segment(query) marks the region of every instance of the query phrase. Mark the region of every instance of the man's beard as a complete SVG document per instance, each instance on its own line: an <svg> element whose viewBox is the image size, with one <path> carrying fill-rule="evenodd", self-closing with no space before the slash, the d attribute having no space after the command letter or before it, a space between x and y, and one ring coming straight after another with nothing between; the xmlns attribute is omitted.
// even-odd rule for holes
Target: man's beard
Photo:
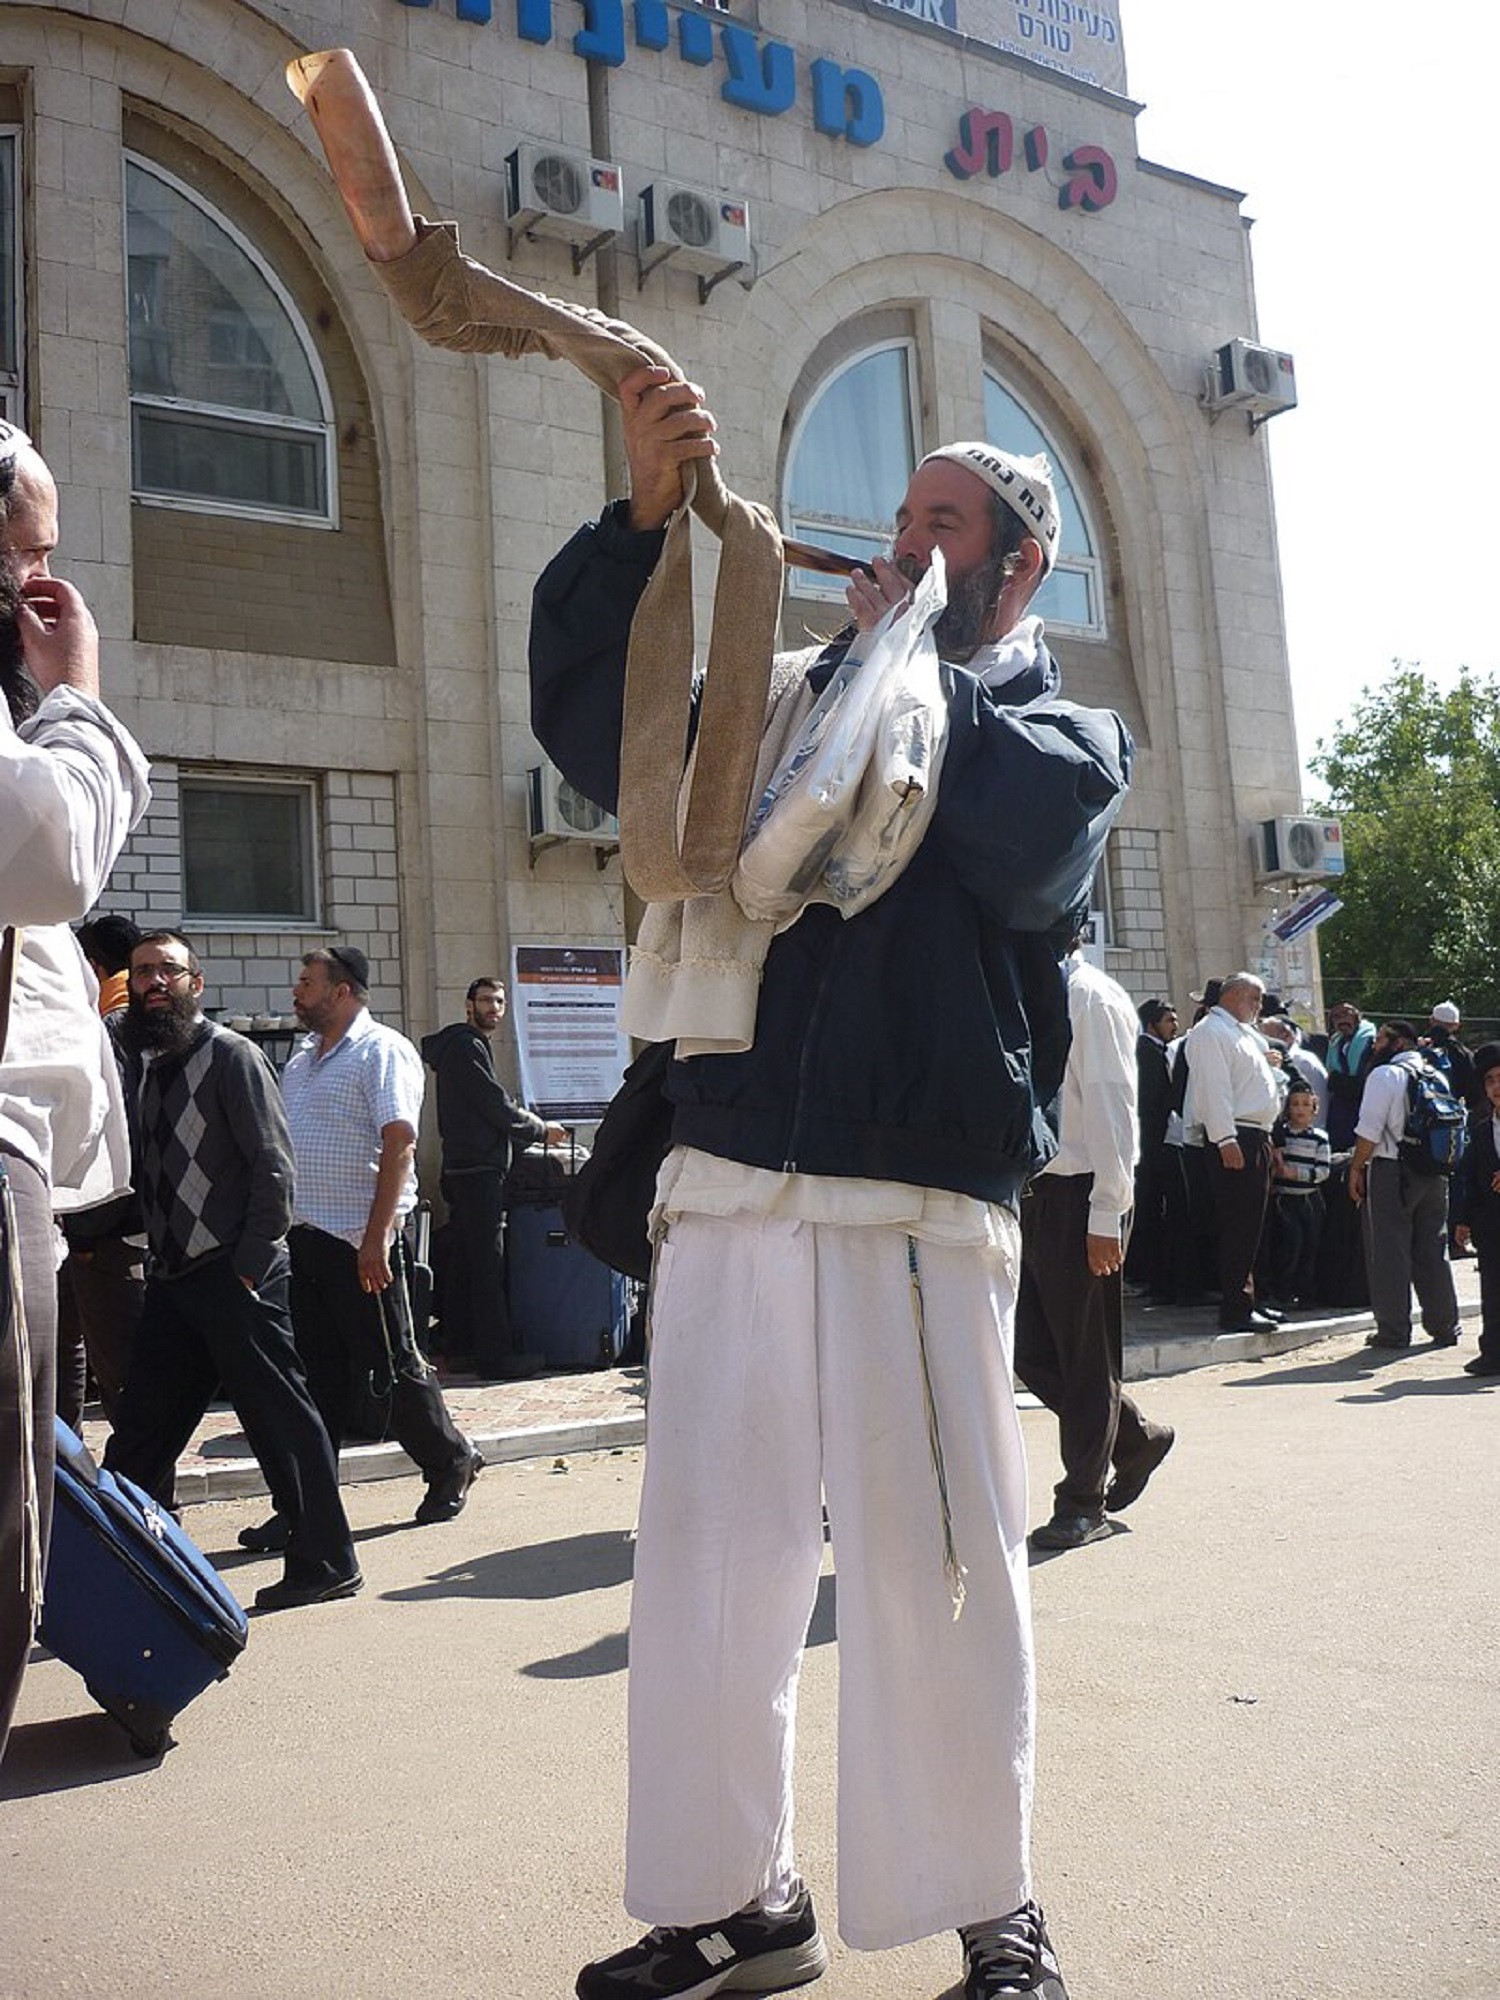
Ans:
<svg viewBox="0 0 1500 2000"><path fill-rule="evenodd" d="M9 710L12 723L16 725L35 712L40 702L40 691L25 669L18 610L23 600L20 587L4 562L0 560L0 688Z"/></svg>
<svg viewBox="0 0 1500 2000"><path fill-rule="evenodd" d="M128 997L125 1036L134 1050L173 1054L181 1053L192 1043L203 1023L197 997L188 992L169 994L166 1005L145 1006L133 990Z"/></svg>
<svg viewBox="0 0 1500 2000"><path fill-rule="evenodd" d="M956 664L966 663L980 646L993 636L990 629L997 601L1008 575L1005 556L992 556L959 577L948 574L948 603L932 628L940 657ZM899 558L894 567L915 588L925 571L913 557Z"/></svg>

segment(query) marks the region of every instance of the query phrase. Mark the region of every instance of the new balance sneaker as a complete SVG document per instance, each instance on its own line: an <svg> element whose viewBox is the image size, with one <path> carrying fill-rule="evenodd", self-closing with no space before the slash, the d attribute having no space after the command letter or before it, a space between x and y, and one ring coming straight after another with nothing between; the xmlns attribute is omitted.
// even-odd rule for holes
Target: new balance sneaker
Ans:
<svg viewBox="0 0 1500 2000"><path fill-rule="evenodd" d="M750 1909L716 1922L684 1927L660 1926L652 1929L634 1946L582 1968L574 1988L580 2000L704 2000L723 1991L774 1993L817 1979L828 1966L828 1953L820 1934L810 1894L804 1889L788 1911L774 1914Z"/></svg>
<svg viewBox="0 0 1500 2000"><path fill-rule="evenodd" d="M1039 1905L1029 1901L1006 1918L959 1930L965 1953L963 2000L1019 2000L1019 1996L1033 1996L1033 2000L1069 2000Z"/></svg>

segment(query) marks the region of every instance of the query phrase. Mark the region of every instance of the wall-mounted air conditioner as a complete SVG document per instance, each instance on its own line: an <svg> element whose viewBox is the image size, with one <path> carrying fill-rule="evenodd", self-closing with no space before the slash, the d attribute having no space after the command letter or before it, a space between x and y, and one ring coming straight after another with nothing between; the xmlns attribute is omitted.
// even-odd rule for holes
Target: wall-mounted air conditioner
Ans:
<svg viewBox="0 0 1500 2000"><path fill-rule="evenodd" d="M726 278L751 269L752 255L748 204L740 198L660 180L642 189L636 230L642 278L669 259L699 275L700 299L705 299L716 284Z"/></svg>
<svg viewBox="0 0 1500 2000"><path fill-rule="evenodd" d="M545 762L528 770L530 836L533 841L573 840L611 849L619 844L618 818L579 793L555 766Z"/></svg>
<svg viewBox="0 0 1500 2000"><path fill-rule="evenodd" d="M1326 879L1343 877L1346 868L1341 824L1338 820L1303 816L1283 816L1261 822L1256 835L1256 873L1262 881L1279 878Z"/></svg>
<svg viewBox="0 0 1500 2000"><path fill-rule="evenodd" d="M1201 400L1203 407L1214 414L1230 409L1241 409L1253 420L1262 420L1297 406L1297 394L1293 356L1239 337L1217 348L1206 369Z"/></svg>
<svg viewBox="0 0 1500 2000"><path fill-rule="evenodd" d="M554 146L523 142L506 159L506 219L512 234L557 236L574 243L574 267L625 228L622 172L617 164Z"/></svg>

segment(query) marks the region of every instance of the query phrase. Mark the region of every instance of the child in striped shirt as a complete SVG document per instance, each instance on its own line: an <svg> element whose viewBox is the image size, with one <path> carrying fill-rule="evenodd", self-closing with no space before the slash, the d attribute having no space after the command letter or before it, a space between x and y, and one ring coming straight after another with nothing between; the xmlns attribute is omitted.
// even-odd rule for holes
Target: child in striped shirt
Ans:
<svg viewBox="0 0 1500 2000"><path fill-rule="evenodd" d="M1320 1189L1332 1172L1329 1134L1317 1125L1317 1097L1311 1086L1297 1079L1291 1085L1272 1134L1272 1197L1269 1217L1271 1290L1284 1303L1308 1304L1314 1295L1316 1269L1324 1219L1324 1202Z"/></svg>

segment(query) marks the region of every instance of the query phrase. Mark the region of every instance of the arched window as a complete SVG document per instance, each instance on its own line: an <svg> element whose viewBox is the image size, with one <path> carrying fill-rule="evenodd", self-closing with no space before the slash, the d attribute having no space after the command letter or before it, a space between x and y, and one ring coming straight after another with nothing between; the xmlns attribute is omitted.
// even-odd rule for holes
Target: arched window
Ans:
<svg viewBox="0 0 1500 2000"><path fill-rule="evenodd" d="M1045 452L1053 467L1061 520L1060 548L1052 572L1029 606L1052 627L1100 638L1106 631L1097 544L1062 453L1034 415L996 375L986 369L984 380L984 407L987 440L1018 456Z"/></svg>
<svg viewBox="0 0 1500 2000"><path fill-rule="evenodd" d="M910 340L902 339L863 349L836 369L821 386L799 420L787 454L785 519L791 536L869 560L889 549L892 523L916 463L915 361ZM842 600L845 586L837 579L795 570L789 586L797 596Z"/></svg>
<svg viewBox="0 0 1500 2000"><path fill-rule="evenodd" d="M154 162L127 152L125 170L129 358L135 495L143 501L209 512L255 515L326 527L336 526L336 496L332 468L332 401L316 349L290 296L265 260L236 228L200 195Z"/></svg>

